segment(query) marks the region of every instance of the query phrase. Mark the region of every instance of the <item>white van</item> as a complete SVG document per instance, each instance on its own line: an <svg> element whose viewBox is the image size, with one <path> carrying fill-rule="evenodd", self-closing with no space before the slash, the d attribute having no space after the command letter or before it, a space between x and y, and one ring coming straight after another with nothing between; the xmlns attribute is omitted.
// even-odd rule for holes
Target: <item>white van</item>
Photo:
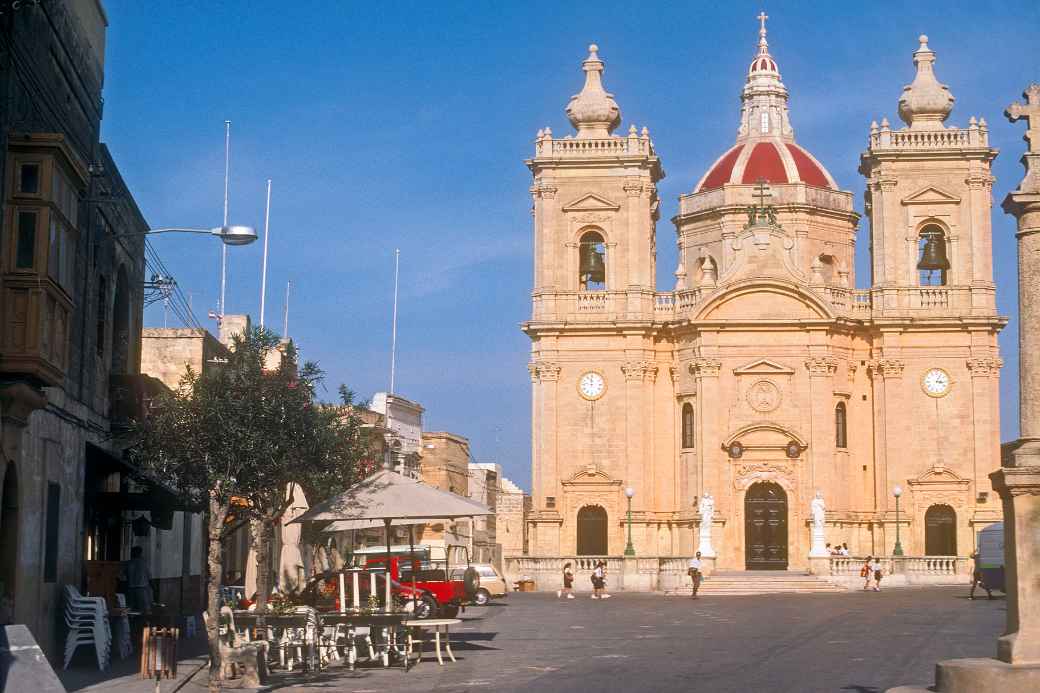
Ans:
<svg viewBox="0 0 1040 693"><path fill-rule="evenodd" d="M1004 592L1005 586L1004 528L1002 522L987 525L977 533L977 539L978 565L982 574L983 581L989 588Z"/></svg>

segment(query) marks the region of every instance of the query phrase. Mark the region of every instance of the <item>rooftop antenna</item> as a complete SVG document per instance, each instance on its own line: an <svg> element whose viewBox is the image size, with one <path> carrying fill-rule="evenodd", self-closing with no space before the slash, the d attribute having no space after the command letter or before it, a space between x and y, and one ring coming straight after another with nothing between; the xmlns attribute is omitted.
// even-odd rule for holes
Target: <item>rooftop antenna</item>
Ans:
<svg viewBox="0 0 1040 693"><path fill-rule="evenodd" d="M286 286L285 300L283 314L283 340L289 340L288 330L289 298L290 296L291 280L288 280Z"/></svg>
<svg viewBox="0 0 1040 693"><path fill-rule="evenodd" d="M394 283L393 306L392 329L391 359L390 378L390 386L389 390L390 394L394 394L395 379L396 343L397 321L398 291L399 267L400 249L395 249L395 262Z"/></svg>
<svg viewBox="0 0 1040 693"><path fill-rule="evenodd" d="M224 186L223 223L224 227L228 226L229 203L230 161L230 134L231 120L225 120L225 163ZM222 322L225 312L226 275L227 271L227 245L221 243L221 280L220 285L219 308L217 316L218 323Z"/></svg>
<svg viewBox="0 0 1040 693"><path fill-rule="evenodd" d="M272 179L267 179L267 187L265 217L264 230L264 242L262 266L261 290L260 305L260 327L263 328L265 324L265 304L268 252L269 224L271 193Z"/></svg>

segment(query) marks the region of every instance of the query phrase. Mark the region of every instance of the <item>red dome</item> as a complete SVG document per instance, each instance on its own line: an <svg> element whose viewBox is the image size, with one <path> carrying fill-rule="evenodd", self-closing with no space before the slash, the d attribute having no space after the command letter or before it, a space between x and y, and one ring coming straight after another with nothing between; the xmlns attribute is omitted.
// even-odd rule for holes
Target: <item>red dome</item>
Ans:
<svg viewBox="0 0 1040 693"><path fill-rule="evenodd" d="M772 184L799 183L828 188L838 189L837 184L823 166L805 150L795 144L776 141L743 142L729 150L717 160L697 185L695 193L718 188L726 184L752 184L762 179Z"/></svg>

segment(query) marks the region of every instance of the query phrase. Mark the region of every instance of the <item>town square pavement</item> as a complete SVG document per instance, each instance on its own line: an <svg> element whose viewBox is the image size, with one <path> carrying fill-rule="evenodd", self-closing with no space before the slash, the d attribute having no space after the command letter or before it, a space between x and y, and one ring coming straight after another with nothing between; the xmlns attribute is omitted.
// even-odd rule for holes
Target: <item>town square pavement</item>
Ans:
<svg viewBox="0 0 1040 693"><path fill-rule="evenodd" d="M354 693L480 691L590 692L679 691L743 692L837 692L872 693L910 682L932 682L935 661L956 657L995 656L995 639L1003 630L1006 607L1004 599L968 601L965 587L908 588L866 593L724 597L672 597L650 594L618 594L606 601L592 601L586 593L573 600L557 600L554 594L514 594L487 607L468 609L452 635L457 662L438 666L428 646L426 660L408 672L363 666L353 674L339 665L313 677L279 674L272 683L272 690L291 692L342 691ZM204 690L204 676L198 676L183 689L186 693Z"/></svg>

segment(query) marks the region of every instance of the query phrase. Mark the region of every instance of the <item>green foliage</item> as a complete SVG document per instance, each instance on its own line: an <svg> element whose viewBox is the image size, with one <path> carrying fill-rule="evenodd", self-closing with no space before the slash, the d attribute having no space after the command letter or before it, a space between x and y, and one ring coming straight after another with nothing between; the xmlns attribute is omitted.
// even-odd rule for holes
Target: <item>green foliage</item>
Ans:
<svg viewBox="0 0 1040 693"><path fill-rule="evenodd" d="M201 505L212 499L227 507L233 497L246 503L236 503L235 512L269 523L284 513L288 500L285 487L293 482L302 485L305 491L328 495L352 484L357 461L365 455L365 439L361 436L360 421L350 406L353 395L341 386L342 406L324 405L316 401L316 389L324 374L315 362L298 363L296 351L291 342L286 345L278 369L267 371L263 367L278 344L277 334L256 327L244 335L236 336L226 363L217 365L203 376L188 369L177 392L156 401L152 416L138 427L141 442L132 450L138 466L182 492L190 502Z"/></svg>

